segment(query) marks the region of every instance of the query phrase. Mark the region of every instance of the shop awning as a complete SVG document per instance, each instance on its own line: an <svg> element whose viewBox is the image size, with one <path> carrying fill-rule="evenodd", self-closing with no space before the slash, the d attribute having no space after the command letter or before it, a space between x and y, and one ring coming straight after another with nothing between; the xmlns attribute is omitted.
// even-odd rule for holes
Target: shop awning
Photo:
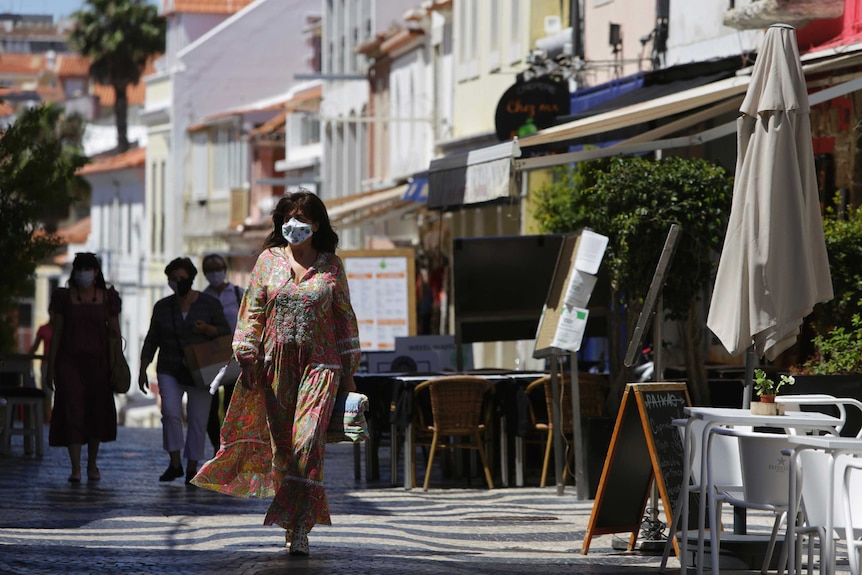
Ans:
<svg viewBox="0 0 862 575"><path fill-rule="evenodd" d="M428 199L428 177L415 177L408 186L402 198L405 201L410 201L418 203L427 203Z"/></svg>
<svg viewBox="0 0 862 575"><path fill-rule="evenodd" d="M364 220L371 216L378 215L403 206L405 202L402 198L409 186L405 184L383 190L365 193L327 201L328 211L331 222L342 227Z"/></svg>
<svg viewBox="0 0 862 575"><path fill-rule="evenodd" d="M647 141L636 141L638 138L606 148L594 149L562 154L529 158L515 162L515 168L519 171L525 171L613 156L621 156L700 145L719 138L735 134L737 129L736 121L732 121L693 135ZM849 93L862 90L862 76L852 80L809 94L809 105L814 106Z"/></svg>
<svg viewBox="0 0 862 575"><path fill-rule="evenodd" d="M741 98L747 90L750 79L749 75L739 75L635 104L541 130L534 135L520 139L520 147L524 148L565 141L624 128L650 121L656 120L724 102L733 98ZM827 54L818 59L817 55L809 54L803 60L803 71L808 75L819 74L862 63L862 51L848 54Z"/></svg>
<svg viewBox="0 0 862 575"><path fill-rule="evenodd" d="M428 208L441 208L486 202L513 195L517 193L513 183L513 159L521 156L517 139L466 153L449 155L430 162L429 173Z"/></svg>

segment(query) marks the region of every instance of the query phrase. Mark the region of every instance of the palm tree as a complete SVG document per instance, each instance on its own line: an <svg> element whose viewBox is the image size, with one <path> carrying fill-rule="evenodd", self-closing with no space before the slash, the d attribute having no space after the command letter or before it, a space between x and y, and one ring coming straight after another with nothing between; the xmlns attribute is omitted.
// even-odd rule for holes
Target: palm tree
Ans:
<svg viewBox="0 0 862 575"><path fill-rule="evenodd" d="M158 14L157 8L143 0L87 0L85 8L74 13L72 17L75 24L69 36L69 45L91 59L90 76L97 82L112 86L116 95L114 108L118 138L118 152L128 151L127 120L128 107L127 88L138 83L149 58L165 51L166 20Z"/></svg>

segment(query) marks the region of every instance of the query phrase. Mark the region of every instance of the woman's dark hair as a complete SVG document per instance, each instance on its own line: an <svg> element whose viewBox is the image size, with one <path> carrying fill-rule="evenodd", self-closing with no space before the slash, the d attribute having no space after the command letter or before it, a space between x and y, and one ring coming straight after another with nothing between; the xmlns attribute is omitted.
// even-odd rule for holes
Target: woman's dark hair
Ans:
<svg viewBox="0 0 862 575"><path fill-rule="evenodd" d="M170 276L175 270L184 269L188 274L190 278L193 282L197 274L197 270L192 261L187 257L179 257L171 261L166 267L164 271L166 276L170 277Z"/></svg>
<svg viewBox="0 0 862 575"><path fill-rule="evenodd" d="M89 252L77 252L73 261L72 270L69 280L67 282L67 287L70 285L76 271L84 269L95 269L95 276L94 285L99 289L107 290L107 285L101 268L101 264L96 254Z"/></svg>
<svg viewBox="0 0 862 575"><path fill-rule="evenodd" d="M287 241L283 236L281 230L284 223L292 217L299 215L306 217L319 226L312 236L312 246L320 252L335 253L338 243L338 236L331 225L326 207L321 199L315 194L306 190L301 190L297 192L285 194L276 206L272 212L273 229L264 241L263 249L287 245Z"/></svg>

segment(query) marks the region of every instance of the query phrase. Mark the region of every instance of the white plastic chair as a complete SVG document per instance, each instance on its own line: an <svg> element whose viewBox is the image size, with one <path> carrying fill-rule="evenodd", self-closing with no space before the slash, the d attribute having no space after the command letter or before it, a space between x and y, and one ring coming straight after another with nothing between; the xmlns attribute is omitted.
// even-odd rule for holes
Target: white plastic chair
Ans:
<svg viewBox="0 0 862 575"><path fill-rule="evenodd" d="M795 548L795 565L800 566L804 539L807 535L807 569L810 574L813 570L814 558L814 535L822 540L826 535L825 530L828 519L828 511L827 498L832 454L821 451L809 449L800 449L797 456L790 452L792 456L798 457L797 486L800 495L799 514L795 528L796 543ZM835 435L839 435L847 420L847 409L858 409L862 414L862 402L852 398L837 397L826 394L780 395L775 401L782 404L789 410L797 410L803 405L829 407L843 423L835 428ZM833 539L840 539L838 533L845 528L841 501L837 494L841 493L844 470L848 456L839 455L835 463L833 483L833 503L832 507ZM862 434L862 429L855 435L858 439ZM859 482L862 491L862 477ZM792 434L795 430L787 430Z"/></svg>
<svg viewBox="0 0 862 575"><path fill-rule="evenodd" d="M710 456L722 462L721 466L713 472L714 485L719 485L721 490L730 493L742 494L742 476L737 439L724 436L712 436L710 443ZM686 440L685 427L689 426L689 439L690 482L687 493L685 489L680 492L681 497L694 493L703 493L703 483L701 479L701 450L703 431L706 425L705 421L698 419L675 419L672 423L677 426L682 442ZM664 570L670 552L672 539L676 534L682 511L682 501L678 501L675 506L674 513L670 527L668 542L665 547L661 565L660 572ZM687 537L688 533L683 533L682 537Z"/></svg>
<svg viewBox="0 0 862 575"><path fill-rule="evenodd" d="M784 406L786 410L798 411L802 405L813 406L820 406L837 411L837 416L842 422L835 430L836 435L840 434L847 420L847 406L858 410L862 415L862 402L853 398L842 397L838 397L826 394L802 394L800 395L785 395L776 397L775 402ZM857 438L862 437L862 427L856 434ZM786 430L791 434L795 434L796 430Z"/></svg>
<svg viewBox="0 0 862 575"><path fill-rule="evenodd" d="M854 457L848 457L845 461L842 495L845 538L848 552L851 575L860 575L860 559L859 552L862 547L862 459Z"/></svg>
<svg viewBox="0 0 862 575"><path fill-rule="evenodd" d="M830 474L832 454L819 450L805 449L798 452L799 464L799 480L801 494L803 525L796 527L796 564L801 566L802 537L808 535L807 569L810 574L813 570L813 559L814 555L813 534L822 540L828 536L826 532ZM862 493L862 474L849 474L846 469L853 466L856 459L847 454L836 454L832 477L832 521L833 533L829 535L835 540L840 540L842 532L846 531L849 551L853 528L848 532L848 527L854 524L846 517L846 495L853 492L857 495L857 501L851 501L852 516L856 518L857 526L862 520L862 501L859 497ZM851 567L854 558L851 552Z"/></svg>
<svg viewBox="0 0 862 575"><path fill-rule="evenodd" d="M789 461L782 451L789 448L786 434L762 433L740 429L718 427L713 430L713 439L722 436L735 439L738 443L739 457L742 480L742 494L734 489L723 489L717 475L727 466L726 460L716 458L710 450L708 465L709 484L713 486L711 497L710 529L712 565L713 573L719 573L718 565L720 542L720 528L721 506L724 501L736 507L774 512L775 516L769 542L760 572L765 574L771 561L779 529L786 516L788 505ZM783 571L786 547L782 547L780 562Z"/></svg>

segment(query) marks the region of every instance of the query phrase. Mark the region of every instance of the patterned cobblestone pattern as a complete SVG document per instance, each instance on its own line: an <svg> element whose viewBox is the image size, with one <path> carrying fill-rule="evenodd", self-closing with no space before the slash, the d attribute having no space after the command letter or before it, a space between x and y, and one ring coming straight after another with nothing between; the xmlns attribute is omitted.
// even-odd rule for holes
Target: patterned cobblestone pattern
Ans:
<svg viewBox="0 0 862 575"><path fill-rule="evenodd" d="M514 488L489 490L458 486L421 491L388 486L388 480L369 482L353 480L352 446L341 444L328 446L326 476L333 526L317 526L310 535L311 557L290 557L284 548L283 530L261 525L268 502L233 498L184 485L181 480L165 484L157 480L167 463L158 429L120 427L118 441L103 445L100 457L101 482L67 484L68 462L65 449L49 448L42 460L23 455L19 439L15 453L0 460L0 573L19 575L91 574L156 575L235 574L239 575L440 574L600 574L657 573L660 556L614 551L611 535L594 537L589 555L581 555L581 546L593 502L576 500L573 487L557 497L555 488ZM679 562L672 557L668 574L679 573ZM381 465L388 465L388 449L381 450Z"/></svg>

